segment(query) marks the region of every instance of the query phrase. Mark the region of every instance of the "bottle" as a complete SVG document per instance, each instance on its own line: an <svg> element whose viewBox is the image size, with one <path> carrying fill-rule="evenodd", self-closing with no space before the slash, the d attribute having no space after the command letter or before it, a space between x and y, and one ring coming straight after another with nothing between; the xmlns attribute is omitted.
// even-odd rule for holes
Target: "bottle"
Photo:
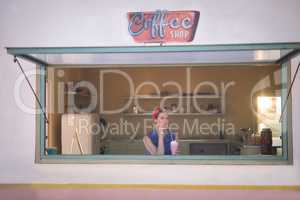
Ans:
<svg viewBox="0 0 300 200"><path fill-rule="evenodd" d="M272 132L270 128L263 128L261 132L261 154L268 155L272 155Z"/></svg>

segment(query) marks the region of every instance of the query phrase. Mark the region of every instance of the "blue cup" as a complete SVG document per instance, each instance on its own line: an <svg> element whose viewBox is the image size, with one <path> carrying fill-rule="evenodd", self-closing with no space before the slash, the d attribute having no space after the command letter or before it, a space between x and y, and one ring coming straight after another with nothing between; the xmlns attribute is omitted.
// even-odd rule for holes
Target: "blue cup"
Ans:
<svg viewBox="0 0 300 200"><path fill-rule="evenodd" d="M58 152L56 148L55 147L51 147L47 149L47 154L50 155L57 155Z"/></svg>

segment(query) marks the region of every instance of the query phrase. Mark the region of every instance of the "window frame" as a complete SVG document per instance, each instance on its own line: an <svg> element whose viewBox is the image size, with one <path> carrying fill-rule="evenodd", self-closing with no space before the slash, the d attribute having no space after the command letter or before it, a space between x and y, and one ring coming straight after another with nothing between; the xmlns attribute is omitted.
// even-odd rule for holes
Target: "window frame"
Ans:
<svg viewBox="0 0 300 200"><path fill-rule="evenodd" d="M36 114L36 132L35 155L35 162L43 164L57 163L82 163L115 164L204 164L222 164L226 165L230 164L279 165L293 164L292 133L292 105L290 96L287 103L285 119L282 124L282 156L274 155L186 155L168 156L164 155L160 156L142 155L54 155L45 155L45 150L46 124L43 113ZM275 62L281 64L281 81L286 82L287 88L281 90L281 96L284 101L287 94L287 90L290 84L291 66L290 59L299 54L300 43L271 43L269 44L245 44L221 45L167 46L160 47L156 46L152 47L102 47L77 47L55 48L6 48L9 54L29 60L36 63L37 68L40 72L40 76L36 76L36 91L43 108L45 108L46 96L46 68L50 65L31 56L32 53L75 53L83 53L92 52L96 54L108 52L113 53L117 53L129 51L133 53L144 52L152 52L152 50L159 52L166 52L169 50L173 52L180 51L218 51L235 50L237 51L248 50L290 49L294 49L289 53ZM231 63L223 63L227 65Z"/></svg>

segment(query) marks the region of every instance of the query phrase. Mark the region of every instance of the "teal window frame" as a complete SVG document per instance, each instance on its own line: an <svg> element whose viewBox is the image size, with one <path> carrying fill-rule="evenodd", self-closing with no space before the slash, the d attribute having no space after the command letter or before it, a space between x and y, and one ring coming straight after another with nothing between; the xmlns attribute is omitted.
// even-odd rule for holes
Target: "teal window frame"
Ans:
<svg viewBox="0 0 300 200"><path fill-rule="evenodd" d="M46 124L44 117L42 113L36 115L36 163L106 163L137 164L273 164L293 164L292 152L292 117L291 98L289 98L287 109L282 125L282 156L272 155L193 155L161 156L139 155L49 155L45 155L45 146ZM9 47L7 49L8 54L28 60L36 64L41 73L37 78L37 92L43 108L45 108L46 94L46 68L51 65L43 60L31 55L48 54L81 54L124 53L179 52L236 51L253 50L274 50L291 49L291 51L279 59L268 62L272 64L276 63L281 65L281 81L288 86L281 90L281 98L285 100L290 81L290 60L299 54L300 50L300 43L266 43L264 44L242 44L210 45L195 45L173 46L139 46L117 47L45 47L31 48ZM267 64L263 63L255 62L252 64ZM224 64L232 64L230 63L221 63Z"/></svg>

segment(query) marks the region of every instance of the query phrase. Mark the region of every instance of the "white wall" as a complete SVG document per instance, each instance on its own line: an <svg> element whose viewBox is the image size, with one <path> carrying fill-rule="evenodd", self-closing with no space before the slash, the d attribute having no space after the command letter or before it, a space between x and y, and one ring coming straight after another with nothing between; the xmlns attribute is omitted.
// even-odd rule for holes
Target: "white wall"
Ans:
<svg viewBox="0 0 300 200"><path fill-rule="evenodd" d="M225 1L211 0L157 0L145 1L135 0L111 1L88 0L82 1L76 0L72 1L62 0L49 1L27 0L0 0L0 79L1 83L0 96L1 107L0 118L0 183L30 183L34 182L89 183L159 183L182 184L261 184L300 185L300 125L295 120L299 119L300 107L300 81L298 76L293 93L294 166L217 166L143 165L43 165L34 164L34 152L35 120L34 116L22 112L16 105L13 94L14 82L20 73L11 56L6 54L4 46L92 46L135 45L127 32L126 11L150 11L158 9L179 10L191 9L201 11L200 18L194 44L274 42L300 42L300 11L300 1L296 0L229 0ZM28 87L24 86L22 93L23 100L29 105L34 106L34 99ZM25 69L35 68L33 64L23 62ZM296 60L293 66L295 71Z"/></svg>

